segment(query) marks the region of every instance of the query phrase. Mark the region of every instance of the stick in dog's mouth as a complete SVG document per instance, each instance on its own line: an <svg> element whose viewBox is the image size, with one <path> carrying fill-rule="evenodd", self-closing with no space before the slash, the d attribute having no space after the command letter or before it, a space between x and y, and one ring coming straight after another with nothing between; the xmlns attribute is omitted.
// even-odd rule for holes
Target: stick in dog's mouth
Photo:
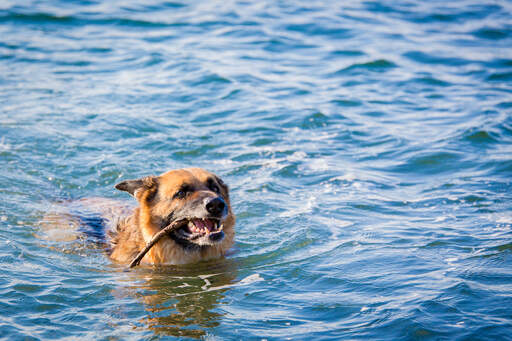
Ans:
<svg viewBox="0 0 512 341"><path fill-rule="evenodd" d="M167 235L172 232L183 226L183 220L175 221L171 223L161 230L153 235L152 239L148 242L143 250L139 252L137 256L130 262L129 267L130 269L140 264L140 262L147 252L165 235Z"/></svg>
<svg viewBox="0 0 512 341"><path fill-rule="evenodd" d="M130 269L140 264L140 262L145 255L163 236L171 234L174 231L179 237L188 239L189 240L193 240L205 236L212 240L222 239L224 237L223 226L220 220L211 218L194 218L190 219L182 219L171 223L161 230L153 235L150 241L146 245L144 249L130 262L129 267Z"/></svg>

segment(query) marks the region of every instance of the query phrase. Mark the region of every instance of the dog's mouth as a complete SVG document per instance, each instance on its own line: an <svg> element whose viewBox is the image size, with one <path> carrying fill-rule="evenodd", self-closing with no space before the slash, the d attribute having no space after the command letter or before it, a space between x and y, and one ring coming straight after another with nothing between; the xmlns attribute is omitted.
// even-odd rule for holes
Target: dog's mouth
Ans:
<svg viewBox="0 0 512 341"><path fill-rule="evenodd" d="M212 218L190 218L192 219L185 220L181 226L171 235L175 241L184 246L189 246L193 244L201 246L205 246L212 245L220 241L224 238L223 225L221 220Z"/></svg>

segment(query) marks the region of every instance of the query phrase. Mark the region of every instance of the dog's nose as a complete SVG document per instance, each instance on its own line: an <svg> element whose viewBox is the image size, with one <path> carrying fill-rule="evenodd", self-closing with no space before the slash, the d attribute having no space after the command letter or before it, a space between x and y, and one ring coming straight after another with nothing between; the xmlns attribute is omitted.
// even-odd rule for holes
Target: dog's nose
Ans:
<svg viewBox="0 0 512 341"><path fill-rule="evenodd" d="M219 197L217 197L210 200L206 203L206 210L211 214L216 216L220 216L223 212L226 206L226 205L223 199Z"/></svg>

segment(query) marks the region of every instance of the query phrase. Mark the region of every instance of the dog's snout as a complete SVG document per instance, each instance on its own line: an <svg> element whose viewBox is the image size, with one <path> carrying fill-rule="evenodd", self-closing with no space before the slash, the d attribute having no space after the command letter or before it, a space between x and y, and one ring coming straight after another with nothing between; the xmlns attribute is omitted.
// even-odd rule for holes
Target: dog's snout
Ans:
<svg viewBox="0 0 512 341"><path fill-rule="evenodd" d="M206 204L206 210L211 214L216 216L220 216L224 211L226 205L223 199L219 197L217 197L209 200Z"/></svg>

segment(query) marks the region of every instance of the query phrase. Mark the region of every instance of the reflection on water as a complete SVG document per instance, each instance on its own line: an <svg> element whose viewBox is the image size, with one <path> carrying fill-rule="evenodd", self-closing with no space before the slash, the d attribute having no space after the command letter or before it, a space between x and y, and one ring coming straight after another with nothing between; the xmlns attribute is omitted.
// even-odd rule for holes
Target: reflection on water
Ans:
<svg viewBox="0 0 512 341"><path fill-rule="evenodd" d="M134 298L141 304L146 315L134 322L135 326L153 331L157 334L183 337L198 338L206 335L206 329L216 328L224 314L218 306L231 287L251 283L259 279L250 276L236 283L237 265L233 260L219 259L185 266L177 266L139 267L128 271L122 265L120 269L127 274L124 284L115 285L112 294L115 298ZM101 258L106 250L106 245L101 242L101 238L91 238L91 217L96 217L75 203L53 204L46 212L40 212L34 235L40 240L42 246L62 252L89 257L93 256ZM81 208L79 216L68 213L70 206ZM88 219L84 222L84 217Z"/></svg>
<svg viewBox="0 0 512 341"><path fill-rule="evenodd" d="M235 262L225 259L215 261L205 262L184 267L178 267L170 266L154 268L138 268L129 272L126 282L129 286L122 289L118 292L114 292L114 296L123 295L129 295L134 297L142 304L147 315L139 321L143 328L147 328L158 334L195 338L199 338L206 335L205 329L215 328L220 324L220 320L225 314L219 306L228 293L231 287L237 285L235 279L237 274Z"/></svg>
<svg viewBox="0 0 512 341"><path fill-rule="evenodd" d="M184 337L199 338L206 335L206 329L216 328L224 314L218 306L230 288L237 285L251 283L258 279L251 276L239 282L235 282L237 274L235 261L227 259L219 259L185 266L176 266L140 267L128 270L121 266L121 270L127 274L125 281L126 286L114 286L112 294L119 299L126 297L134 298L142 305L146 315L133 323L144 329L148 329L158 334ZM103 239L104 231L99 231L106 228L100 215L91 210L91 199L51 204L43 211L39 212L37 219L38 223L34 235L41 241L41 245L62 252L89 257L93 255L101 258L107 249ZM102 199L102 209L112 211L111 207L125 209L119 202ZM97 224L93 224L93 219L100 219Z"/></svg>

